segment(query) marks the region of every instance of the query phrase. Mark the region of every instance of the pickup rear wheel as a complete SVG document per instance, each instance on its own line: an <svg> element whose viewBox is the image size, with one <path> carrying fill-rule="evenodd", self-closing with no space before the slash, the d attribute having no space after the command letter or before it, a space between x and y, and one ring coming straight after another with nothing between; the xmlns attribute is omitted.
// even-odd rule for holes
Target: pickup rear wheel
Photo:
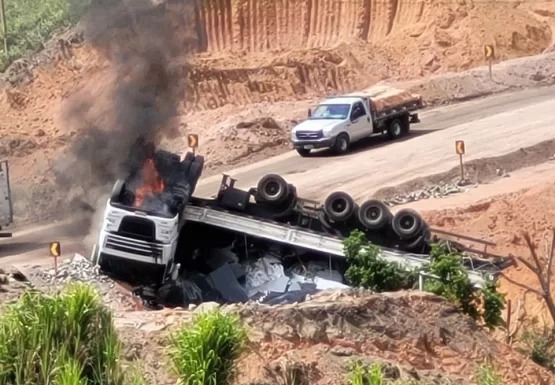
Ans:
<svg viewBox="0 0 555 385"><path fill-rule="evenodd" d="M401 137L405 131L402 121L398 119L394 119L389 122L387 130L388 137L393 140Z"/></svg>
<svg viewBox="0 0 555 385"><path fill-rule="evenodd" d="M349 136L345 133L340 133L336 139L333 149L337 154L342 154L346 153L349 149L350 145L350 141Z"/></svg>

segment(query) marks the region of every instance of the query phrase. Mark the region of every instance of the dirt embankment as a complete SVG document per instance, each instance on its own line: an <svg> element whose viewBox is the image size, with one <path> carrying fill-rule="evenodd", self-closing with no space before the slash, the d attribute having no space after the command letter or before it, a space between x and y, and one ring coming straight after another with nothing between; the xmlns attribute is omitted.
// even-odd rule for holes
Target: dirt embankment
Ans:
<svg viewBox="0 0 555 385"><path fill-rule="evenodd" d="M477 369L484 361L490 359L506 384L555 384L553 376L507 346L493 341L488 333L477 326L467 317L462 315L440 298L424 293L397 293L378 295L353 291L352 293L324 292L305 303L272 307L252 305L231 305L229 309L240 313L248 328L251 350L240 359L237 384L267 384L279 382L274 376L287 363L290 368L296 367L310 384L327 385L346 383L349 363L356 358L370 364L376 362L386 364L387 377L420 380L422 384L474 383ZM179 323L190 318L190 312L173 313L131 313L121 314L116 321L134 357L142 360L150 378L156 378L158 384L172 384L176 381L160 365L160 358L164 351L164 335ZM135 327L140 318L142 326Z"/></svg>
<svg viewBox="0 0 555 385"><path fill-rule="evenodd" d="M552 183L546 182L520 191L507 194L498 195L492 198L478 201L460 208L430 211L421 213L432 227L461 234L469 234L480 239L486 239L495 243L496 247L490 247L488 251L503 255L512 255L521 257L533 264L533 259L523 237L523 232L528 232L537 248L536 252L544 264L548 252L546 248L551 240L550 229L555 228L555 188ZM540 290L539 282L535 274L517 261L517 267L509 268L505 273L507 278L501 277L501 291L507 293L507 299L512 300L512 316L514 321L518 318L522 320L537 317L540 322L551 323L550 318L547 314L543 301L534 291ZM480 249L480 245L474 243L474 247ZM555 278L551 284L555 285Z"/></svg>

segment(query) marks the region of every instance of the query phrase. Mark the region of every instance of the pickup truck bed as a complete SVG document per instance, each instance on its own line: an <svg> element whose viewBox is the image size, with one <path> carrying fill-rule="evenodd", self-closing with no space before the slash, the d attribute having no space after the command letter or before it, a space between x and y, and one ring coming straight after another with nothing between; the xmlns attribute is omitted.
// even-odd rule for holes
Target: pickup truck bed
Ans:
<svg viewBox="0 0 555 385"><path fill-rule="evenodd" d="M344 95L347 96L358 97L366 99L369 101L369 105L376 121L402 111L413 111L423 107L422 97L404 90L385 85L375 85L360 92Z"/></svg>

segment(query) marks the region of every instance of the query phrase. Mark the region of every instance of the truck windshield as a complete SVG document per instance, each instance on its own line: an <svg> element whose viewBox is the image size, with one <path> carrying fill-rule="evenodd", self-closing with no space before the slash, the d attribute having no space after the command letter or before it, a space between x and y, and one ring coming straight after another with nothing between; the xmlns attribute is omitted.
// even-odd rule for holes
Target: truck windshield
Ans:
<svg viewBox="0 0 555 385"><path fill-rule="evenodd" d="M338 119L343 120L348 117L351 106L350 104L319 104L316 108L309 119Z"/></svg>

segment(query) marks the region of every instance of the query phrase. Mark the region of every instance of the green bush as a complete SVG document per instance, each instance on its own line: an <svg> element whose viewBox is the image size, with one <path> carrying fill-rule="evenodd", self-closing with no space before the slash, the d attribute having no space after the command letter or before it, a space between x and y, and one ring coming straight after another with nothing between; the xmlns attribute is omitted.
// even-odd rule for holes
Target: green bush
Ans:
<svg viewBox="0 0 555 385"><path fill-rule="evenodd" d="M475 319L481 319L487 327L492 328L503 324L502 312L505 307L505 296L497 291L497 284L493 281L487 279L481 290L476 290L471 283L467 270L463 267L461 254L448 250L444 245L434 244L431 250L431 263L425 271L437 277L437 279L428 279L425 285L425 290L442 296L451 302L459 306L462 312L469 315Z"/></svg>
<svg viewBox="0 0 555 385"><path fill-rule="evenodd" d="M221 385L228 384L233 377L236 362L246 345L247 341L246 331L242 326L238 317L231 314L226 314L217 309L213 311L201 313L194 318L192 324L184 327L171 338L170 357L175 370L179 376L182 384L191 385Z"/></svg>
<svg viewBox="0 0 555 385"><path fill-rule="evenodd" d="M537 319L532 319L523 332L520 339L524 346L523 353L527 354L535 363L548 369L555 372L555 331L549 327L546 326L540 327Z"/></svg>
<svg viewBox="0 0 555 385"><path fill-rule="evenodd" d="M52 296L39 293L27 292L15 303L7 306L0 320L0 385L44 385L48 384L71 385L88 384L118 385L123 383L123 374L118 363L120 347L112 321L111 313L102 306L99 296L92 288L81 284L69 286L60 293Z"/></svg>
<svg viewBox="0 0 555 385"><path fill-rule="evenodd" d="M425 286L425 290L444 297L449 301L458 305L464 313L468 314L475 319L479 317L479 312L477 306L479 299L477 293L472 286L470 279L467 272L462 265L462 256L451 252L436 244L432 246L430 255L432 260L427 272L437 277L437 279L427 279Z"/></svg>
<svg viewBox="0 0 555 385"><path fill-rule="evenodd" d="M370 244L364 234L358 230L354 230L348 238L344 242L344 251L349 265L345 273L345 277L350 285L372 290L377 292L390 291L394 291L411 286L411 281L414 281L414 274L403 269L398 264L390 263L379 257L379 248Z"/></svg>
<svg viewBox="0 0 555 385"><path fill-rule="evenodd" d="M4 71L13 61L27 54L40 50L45 42L49 40L56 32L73 25L77 22L88 6L91 0L5 0L8 49L8 53L4 52L2 28L0 31L0 72Z"/></svg>
<svg viewBox="0 0 555 385"><path fill-rule="evenodd" d="M377 292L388 291L395 291L412 287L419 273L424 272L435 277L426 279L424 290L441 296L460 307L461 311L477 319L481 319L488 327L492 328L503 324L502 313L505 301L503 294L499 293L495 282L487 280L482 290L476 290L471 283L468 272L462 264L462 257L459 253L448 250L444 245L433 244L430 253L431 263L418 271L407 271L398 264L389 262L379 257L379 248L369 243L364 233L355 229L344 241L344 253L347 259L348 266L345 276L350 285L372 290Z"/></svg>

